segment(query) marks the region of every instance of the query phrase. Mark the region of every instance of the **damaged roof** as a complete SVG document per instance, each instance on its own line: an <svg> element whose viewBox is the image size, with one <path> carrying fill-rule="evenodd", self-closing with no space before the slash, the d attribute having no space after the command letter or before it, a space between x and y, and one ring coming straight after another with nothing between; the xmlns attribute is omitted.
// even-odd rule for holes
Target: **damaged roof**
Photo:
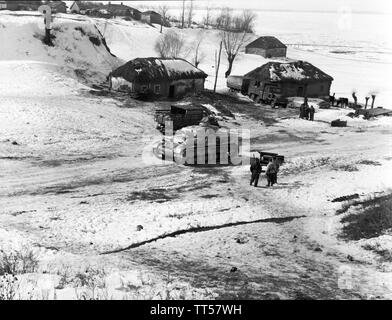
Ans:
<svg viewBox="0 0 392 320"><path fill-rule="evenodd" d="M261 66L246 74L245 77L248 78L255 79L259 81L268 81L272 82L285 81L306 82L313 81L322 81L333 80L333 78L316 67L308 62L304 61L297 61L288 63L280 62L269 62Z"/></svg>
<svg viewBox="0 0 392 320"><path fill-rule="evenodd" d="M287 46L285 45L279 40L275 37L271 36L262 36L247 45L246 48L257 48L268 49L283 48L287 48Z"/></svg>
<svg viewBox="0 0 392 320"><path fill-rule="evenodd" d="M206 78L207 74L202 71L183 59L175 58L137 58L128 62L111 73L112 77L121 77L130 82L147 83L153 81L169 81L183 79L197 79Z"/></svg>

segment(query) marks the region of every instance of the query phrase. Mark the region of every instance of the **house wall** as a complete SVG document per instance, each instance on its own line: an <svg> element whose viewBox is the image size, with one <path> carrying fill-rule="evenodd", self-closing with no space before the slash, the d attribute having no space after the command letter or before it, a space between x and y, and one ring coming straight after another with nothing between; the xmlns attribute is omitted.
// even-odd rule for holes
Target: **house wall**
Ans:
<svg viewBox="0 0 392 320"><path fill-rule="evenodd" d="M251 48L246 48L245 52L248 54L256 54L262 56L266 58L273 57L285 57L287 52L287 49L285 48L280 48L268 49L266 50L261 48L257 48L249 47Z"/></svg>
<svg viewBox="0 0 392 320"><path fill-rule="evenodd" d="M309 97L314 97L318 96L320 97L325 96L329 96L330 94L331 81L321 81L323 82L319 82L309 83L307 87L307 93Z"/></svg>
<svg viewBox="0 0 392 320"><path fill-rule="evenodd" d="M55 13L66 13L67 10L66 6L59 6L55 8L52 8L52 12Z"/></svg>
<svg viewBox="0 0 392 320"><path fill-rule="evenodd" d="M161 24L161 20L162 20L160 15L156 14L151 14L150 21L150 23L159 24Z"/></svg>
<svg viewBox="0 0 392 320"><path fill-rule="evenodd" d="M153 24L160 24L161 22L161 16L157 14L143 14L142 12L141 16L141 20L148 23Z"/></svg>
<svg viewBox="0 0 392 320"><path fill-rule="evenodd" d="M259 55L265 57L266 55L266 51L264 49L258 48L251 48L253 47L249 48L247 47L245 51L246 54L254 54Z"/></svg>
<svg viewBox="0 0 392 320"><path fill-rule="evenodd" d="M78 5L76 4L78 3L74 3L74 5L73 3L70 9L71 13L80 13L80 9Z"/></svg>
<svg viewBox="0 0 392 320"><path fill-rule="evenodd" d="M1 6L0 9L3 9L8 10L15 11L19 9L19 2L13 1L6 1L6 2L0 5Z"/></svg>
<svg viewBox="0 0 392 320"><path fill-rule="evenodd" d="M288 48L273 48L275 49L270 49L266 50L266 57L286 57L287 49Z"/></svg>
<svg viewBox="0 0 392 320"><path fill-rule="evenodd" d="M281 95L287 97L298 96L299 94L299 90L302 86L302 96L313 97L325 97L330 95L331 81L316 81L308 83L288 82L276 82L272 83L264 82L258 82L252 78L249 85L248 94L250 97L252 94L256 95L260 98L264 92L265 96L270 90L268 89L273 86L275 90L279 90ZM269 87L267 90L267 85Z"/></svg>
<svg viewBox="0 0 392 320"><path fill-rule="evenodd" d="M329 96L331 84L331 81L316 81L314 82L302 83L298 83L292 82L282 83L282 94L285 96L298 96L299 88L301 87L303 88L302 92L303 92L301 96L314 97L322 97Z"/></svg>
<svg viewBox="0 0 392 320"><path fill-rule="evenodd" d="M150 15L148 14L143 14L142 12L141 17L141 21L148 23L152 23L150 21Z"/></svg>
<svg viewBox="0 0 392 320"><path fill-rule="evenodd" d="M168 97L170 92L170 87L174 85L174 97L180 97L187 93L187 92L200 91L204 89L204 85L205 79L185 79L168 82L163 81L159 82L141 83L136 82L132 83L127 81L121 77L110 77L111 85L111 89L121 91L126 91L134 93L140 93L146 90L153 93L158 96ZM156 86L159 86L159 92L156 91Z"/></svg>

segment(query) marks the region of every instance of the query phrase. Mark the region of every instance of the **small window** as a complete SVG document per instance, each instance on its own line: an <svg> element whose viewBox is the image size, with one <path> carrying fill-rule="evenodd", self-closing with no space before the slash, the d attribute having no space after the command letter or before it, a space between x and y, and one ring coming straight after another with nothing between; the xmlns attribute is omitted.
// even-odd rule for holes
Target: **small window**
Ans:
<svg viewBox="0 0 392 320"><path fill-rule="evenodd" d="M141 90L142 92L146 92L148 87L146 85L142 85L144 86L141 86Z"/></svg>
<svg viewBox="0 0 392 320"><path fill-rule="evenodd" d="M154 93L159 94L160 92L160 85L155 85L154 88Z"/></svg>

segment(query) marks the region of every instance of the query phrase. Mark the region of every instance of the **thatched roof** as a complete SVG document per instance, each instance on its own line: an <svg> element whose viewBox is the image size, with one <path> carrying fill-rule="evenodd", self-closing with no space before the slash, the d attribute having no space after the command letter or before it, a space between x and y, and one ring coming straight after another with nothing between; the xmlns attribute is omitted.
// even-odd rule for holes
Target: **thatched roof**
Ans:
<svg viewBox="0 0 392 320"><path fill-rule="evenodd" d="M256 48L269 49L282 48L286 48L288 47L281 42L281 41L276 38L272 36L262 36L264 37L260 37L252 42L245 47L248 48Z"/></svg>
<svg viewBox="0 0 392 320"><path fill-rule="evenodd" d="M130 13L135 12L139 12L140 14L140 11L136 9L126 5L122 4L112 4L110 3L106 5L108 11L114 14L121 14L129 12Z"/></svg>
<svg viewBox="0 0 392 320"><path fill-rule="evenodd" d="M146 83L154 81L169 80L167 81L183 79L197 79L206 78L207 74L195 67L184 59L164 58L137 58L128 62L111 73L113 77L121 77L130 82Z"/></svg>
<svg viewBox="0 0 392 320"><path fill-rule="evenodd" d="M102 3L97 3L90 1L74 1L74 2L71 6L71 10L75 3L76 4L77 4L80 10L82 10L93 9L102 7Z"/></svg>
<svg viewBox="0 0 392 320"><path fill-rule="evenodd" d="M309 63L305 61L296 61L294 62L285 63L279 62L269 62L261 66L246 74L245 77L248 78L255 79L259 81L269 81L271 82L286 81L305 82L333 80L333 78L316 67Z"/></svg>

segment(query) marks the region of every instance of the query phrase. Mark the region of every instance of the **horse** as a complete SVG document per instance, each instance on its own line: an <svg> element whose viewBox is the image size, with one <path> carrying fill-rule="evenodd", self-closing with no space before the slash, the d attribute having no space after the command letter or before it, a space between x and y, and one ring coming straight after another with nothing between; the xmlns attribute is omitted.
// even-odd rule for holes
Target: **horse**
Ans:
<svg viewBox="0 0 392 320"><path fill-rule="evenodd" d="M337 99L336 107L340 106L339 105L344 108L345 108L346 106L347 108L349 103L348 98L339 97L339 99Z"/></svg>

